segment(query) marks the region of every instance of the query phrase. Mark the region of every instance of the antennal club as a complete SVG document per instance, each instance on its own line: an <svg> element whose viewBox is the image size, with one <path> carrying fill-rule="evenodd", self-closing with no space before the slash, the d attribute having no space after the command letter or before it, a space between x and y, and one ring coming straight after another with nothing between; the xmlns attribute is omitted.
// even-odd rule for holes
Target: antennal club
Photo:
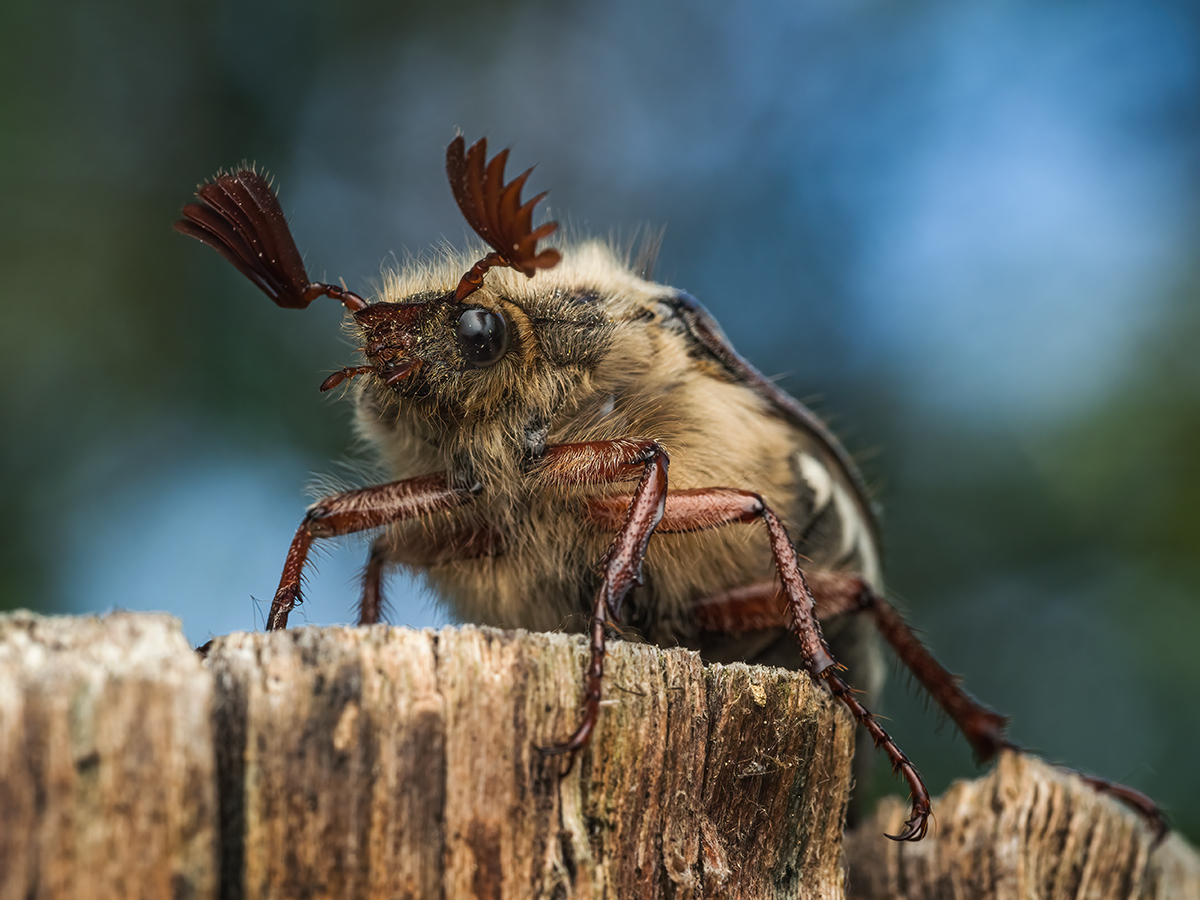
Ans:
<svg viewBox="0 0 1200 900"><path fill-rule="evenodd" d="M328 296L341 302L352 312L366 308L369 304L362 297L339 286L309 281L303 262L276 196L267 180L252 169L243 169L233 173L220 173L211 181L199 187L196 195L200 202L185 205L182 219L174 224L175 229L212 247L262 290L274 302L282 308L304 309L318 296Z"/></svg>
<svg viewBox="0 0 1200 900"><path fill-rule="evenodd" d="M486 163L487 138L481 138L467 150L460 134L447 147L446 167L452 193L467 223L494 251L481 259L462 277L455 291L455 300L461 301L479 288L488 269L499 266L513 268L532 278L537 269L550 269L561 261L561 252L552 248L536 253L536 243L557 231L558 222L548 222L535 229L531 226L534 206L547 194L542 192L522 205L520 195L532 167L507 184L503 183L508 150L502 150Z"/></svg>

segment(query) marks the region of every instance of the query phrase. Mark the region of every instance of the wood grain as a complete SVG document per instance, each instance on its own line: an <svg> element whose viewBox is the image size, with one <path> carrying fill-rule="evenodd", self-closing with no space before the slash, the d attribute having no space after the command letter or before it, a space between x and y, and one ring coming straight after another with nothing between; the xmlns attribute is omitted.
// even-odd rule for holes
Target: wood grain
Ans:
<svg viewBox="0 0 1200 900"><path fill-rule="evenodd" d="M216 737L223 794L223 897L298 896L531 898L536 897L841 897L840 833L848 789L853 726L847 715L805 677L781 670L702 666L696 655L621 642L610 648L606 701L596 735L565 778L561 759L543 757L535 748L559 741L575 725L586 649L582 637L466 628L422 633L380 626L361 629L298 629L276 634L240 634L217 640L207 660L218 686Z"/></svg>
<svg viewBox="0 0 1200 900"><path fill-rule="evenodd" d="M934 805L935 829L919 844L897 845L879 837L882 830L896 828L905 816L899 798L886 798L868 821L846 837L846 851L850 866L850 897L862 900L931 900L950 897L959 900L1124 900L1128 898L1193 900L1200 897L1200 855L1176 834L1156 846L1152 832L1136 814L1108 796L1101 795L1075 775L1027 755L1005 751L994 771L980 780L956 782Z"/></svg>
<svg viewBox="0 0 1200 900"><path fill-rule="evenodd" d="M1156 846L1141 819L1075 777L1029 757L1006 753L990 776L957 784L935 804L935 827L921 844L895 844L882 836L899 828L906 809L891 799L842 843L854 727L847 713L803 674L741 665L704 667L695 654L618 641L610 646L605 702L593 741L563 778L560 759L544 758L536 748L561 740L576 724L588 647L583 637L468 628L421 632L391 627L304 629L218 638L202 664L169 616L117 614L102 618L48 618L21 613L0 616L0 900L63 898L600 898L842 898L846 854L852 899L1200 898L1200 856L1177 835Z"/></svg>
<svg viewBox="0 0 1200 900"><path fill-rule="evenodd" d="M0 899L9 900L44 898L212 898L216 887L216 791L211 735L212 683L171 616L116 614L103 618L46 618L20 612L0 617Z"/></svg>

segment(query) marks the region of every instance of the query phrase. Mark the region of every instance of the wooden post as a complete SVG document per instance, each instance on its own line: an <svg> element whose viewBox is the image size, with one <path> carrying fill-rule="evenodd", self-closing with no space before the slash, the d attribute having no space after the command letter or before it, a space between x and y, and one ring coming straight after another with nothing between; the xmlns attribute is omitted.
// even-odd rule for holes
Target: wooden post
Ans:
<svg viewBox="0 0 1200 900"><path fill-rule="evenodd" d="M216 895L216 792L211 735L212 681L185 640L175 619L165 616L112 615L106 618L47 618L20 612L0 617L0 900L33 900L37 898L206 898Z"/></svg>
<svg viewBox="0 0 1200 900"><path fill-rule="evenodd" d="M582 638L470 628L423 632L385 627L298 629L276 634L235 634L215 642L203 667L165 617L118 615L102 619L47 619L19 613L0 620L0 899L35 897L638 897L842 897L841 828L849 784L853 726L847 714L802 674L743 666L703 667L695 655L618 641L608 657L607 698L596 736L566 777L535 748L562 739L575 725L586 655Z"/></svg>
<svg viewBox="0 0 1200 900"><path fill-rule="evenodd" d="M850 866L850 897L856 900L1035 900L1128 900L1193 900L1200 897L1200 855L1176 834L1158 844L1143 820L1124 805L1094 790L1075 775L1024 754L1003 753L995 770L978 780L957 782L934 805L934 828L921 843L898 845L881 837L884 830L892 832L904 821L904 807L898 798L886 798L870 819L846 837L846 851Z"/></svg>
<svg viewBox="0 0 1200 900"><path fill-rule="evenodd" d="M0 617L0 900L56 898L313 898L843 897L842 822L849 781L852 725L847 714L802 674L736 665L703 667L694 654L617 642L608 659L607 702L595 738L566 777L535 749L563 738L575 723L586 651L583 638L470 628L420 632L389 627L306 629L218 638L203 664L168 616L118 614L102 618L48 618L18 613ZM852 899L1200 898L1200 856L1176 835L1157 845L1136 815L1070 775L1031 758L1007 753L991 775L955 786L934 805L935 827L923 843L888 842L905 817L904 803L890 799L845 842Z"/></svg>

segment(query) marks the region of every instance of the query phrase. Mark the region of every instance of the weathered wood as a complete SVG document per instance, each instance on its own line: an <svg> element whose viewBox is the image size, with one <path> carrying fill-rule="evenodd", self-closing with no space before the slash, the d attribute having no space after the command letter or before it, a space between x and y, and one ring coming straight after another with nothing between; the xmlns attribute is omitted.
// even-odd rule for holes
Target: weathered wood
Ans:
<svg viewBox="0 0 1200 900"><path fill-rule="evenodd" d="M607 699L596 736L566 778L535 747L563 738L575 724L586 652L582 638L469 628L422 632L387 627L312 629L221 637L202 665L169 617L120 614L103 618L49 619L22 613L0 617L0 900L35 898L509 897L842 897L842 829L853 730L848 715L801 674L745 666L703 667L694 654L617 642L608 657ZM936 825L926 842L898 845L882 837L900 828L905 806L892 799L846 840L853 898L1200 898L1200 856L1176 836L1155 848L1141 819L1072 776L1030 758L1007 754L991 776L954 786L935 806Z"/></svg>
<svg viewBox="0 0 1200 900"><path fill-rule="evenodd" d="M0 900L31 900L35 898L201 898L214 896L216 883L215 786L211 735L211 683L172 617L116 614L103 618L43 618L25 612L0 617Z"/></svg>
<svg viewBox="0 0 1200 900"><path fill-rule="evenodd" d="M840 833L849 780L852 722L805 677L778 670L739 666L704 668L694 654L617 642L609 653L606 705L596 734L567 777L560 777L561 761L536 752L571 732L577 713L586 646L580 637L463 628L429 633L375 626L367 629L301 629L275 634L237 634L216 641L207 662L218 680L217 735L223 792L224 896L492 897L841 897Z"/></svg>
<svg viewBox="0 0 1200 900"><path fill-rule="evenodd" d="M1004 753L993 773L974 781L957 782L934 805L935 826L924 842L899 845L882 838L882 831L894 831L904 819L904 806L897 797L884 800L871 818L846 837L846 852L850 867L849 896L857 900L932 900L943 897L958 900L1125 900L1129 898L1194 900L1200 897L1200 855L1176 834L1155 846L1153 834L1135 813L1111 798L1100 794L1074 775L1023 754Z"/></svg>
<svg viewBox="0 0 1200 900"><path fill-rule="evenodd" d="M705 668L694 654L617 641L608 656L607 697L597 732L568 775L535 748L566 736L576 723L586 652L583 638L468 628L426 633L388 627L299 629L273 634L236 634L215 641L203 665L184 641L174 620L158 616L47 619L24 613L0 618L0 899L78 897L282 898L301 897L639 897L842 897L841 829L848 790L853 727L849 716L803 674L741 666Z"/></svg>

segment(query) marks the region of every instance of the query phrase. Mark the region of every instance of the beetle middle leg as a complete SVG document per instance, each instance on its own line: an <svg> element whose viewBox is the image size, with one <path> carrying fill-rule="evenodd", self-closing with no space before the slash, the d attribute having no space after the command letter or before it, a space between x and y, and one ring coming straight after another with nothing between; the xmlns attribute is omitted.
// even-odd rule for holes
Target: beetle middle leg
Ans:
<svg viewBox="0 0 1200 900"><path fill-rule="evenodd" d="M387 605L382 591L382 580L385 569L391 564L400 564L415 568L426 568L451 562L498 555L503 552L503 542L500 533L487 523L465 524L455 527L440 527L406 536L399 545L394 535L383 533L373 542L362 574L358 625L374 625L381 621Z"/></svg>
<svg viewBox="0 0 1200 900"><path fill-rule="evenodd" d="M376 625L382 617L385 602L382 591L382 577L387 560L389 543L385 534L373 541L363 573L361 593L359 604L358 625Z"/></svg>
<svg viewBox="0 0 1200 900"><path fill-rule="evenodd" d="M736 523L749 523L761 519L766 526L782 590L774 594L783 622L799 643L804 667L813 677L825 680L833 694L851 710L857 720L870 734L876 745L886 752L895 770L903 774L912 792L912 812L901 833L890 838L900 841L920 840L926 833L932 802L917 769L876 719L859 701L839 673L839 668L822 636L815 612L816 603L799 565L794 548L782 523L761 497L753 492L727 488L708 488L676 491L668 496L658 530L666 533L699 531ZM626 495L591 498L588 503L588 514L600 527L613 527L621 509L630 507L630 498Z"/></svg>

